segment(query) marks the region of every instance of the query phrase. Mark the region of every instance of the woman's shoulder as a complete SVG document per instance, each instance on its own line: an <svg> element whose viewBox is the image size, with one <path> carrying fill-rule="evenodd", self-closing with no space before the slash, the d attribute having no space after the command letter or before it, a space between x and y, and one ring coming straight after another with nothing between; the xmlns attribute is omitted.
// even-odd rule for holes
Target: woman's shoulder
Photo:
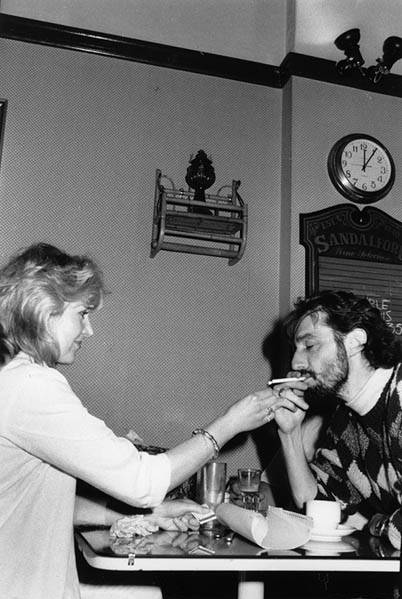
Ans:
<svg viewBox="0 0 402 599"><path fill-rule="evenodd" d="M23 352L19 352L16 356L9 361L0 371L0 386L3 390L12 388L19 389L29 389L32 391L36 388L41 388L43 389L55 387L63 387L69 390L71 389L65 377L57 370L44 364L38 364L27 354Z"/></svg>
<svg viewBox="0 0 402 599"><path fill-rule="evenodd" d="M26 376L33 375L48 377L65 378L57 370L46 365L35 362L33 358L24 352L21 351L6 363L0 372L3 374L10 374L14 376Z"/></svg>
<svg viewBox="0 0 402 599"><path fill-rule="evenodd" d="M28 355L17 355L0 373L0 394L2 398L0 409L6 421L15 423L18 419L24 422L28 421L32 422L37 416L47 414L54 415L60 413L64 414L71 413L81 413L85 409L80 400L71 388L65 377L54 368L35 363Z"/></svg>

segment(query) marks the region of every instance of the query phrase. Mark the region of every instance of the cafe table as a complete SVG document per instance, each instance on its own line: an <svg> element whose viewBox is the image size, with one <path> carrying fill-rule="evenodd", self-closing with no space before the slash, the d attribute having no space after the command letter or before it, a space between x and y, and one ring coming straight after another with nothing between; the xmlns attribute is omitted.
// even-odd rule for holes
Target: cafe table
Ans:
<svg viewBox="0 0 402 599"><path fill-rule="evenodd" d="M235 572L238 580L237 599L264 599L264 583L269 597L269 572L347 572L362 573L367 572L398 573L400 568L399 553L387 543L381 542L375 538L356 533L333 542L310 541L298 548L287 550L265 550L242 537L227 530L222 532L204 531L182 533L178 532L159 531L151 535L130 540L123 539L111 540L108 529L86 527L76 531L77 544L88 564L94 568L105 570L121 571L186 572L190 571L221 572Z"/></svg>

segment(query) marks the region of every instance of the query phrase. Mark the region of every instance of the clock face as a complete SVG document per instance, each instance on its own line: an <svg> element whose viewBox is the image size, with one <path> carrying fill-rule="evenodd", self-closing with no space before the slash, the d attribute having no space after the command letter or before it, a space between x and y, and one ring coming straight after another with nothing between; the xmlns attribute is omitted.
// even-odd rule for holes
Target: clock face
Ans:
<svg viewBox="0 0 402 599"><path fill-rule="evenodd" d="M344 137L338 141L330 152L328 160L328 169L330 177L334 185L345 197L357 203L370 203L379 200L389 192L394 182L395 176L395 167L391 156L385 147L371 136L355 134Z"/></svg>

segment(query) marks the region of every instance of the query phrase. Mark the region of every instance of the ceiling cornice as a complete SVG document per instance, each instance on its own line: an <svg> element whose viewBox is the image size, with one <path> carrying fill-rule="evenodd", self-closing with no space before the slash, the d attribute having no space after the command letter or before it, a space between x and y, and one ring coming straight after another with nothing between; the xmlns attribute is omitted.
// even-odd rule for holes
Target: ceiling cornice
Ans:
<svg viewBox="0 0 402 599"><path fill-rule="evenodd" d="M282 81L286 82L293 76L297 76L344 86L397 97L402 97L402 76L392 74L388 74L381 79L379 83L374 84L366 77L358 72L353 74L351 77L339 75L336 68L336 62L311 56L291 52L286 57L280 66Z"/></svg>
<svg viewBox="0 0 402 599"><path fill-rule="evenodd" d="M52 46L67 49L85 52L164 67L220 77L274 87L281 87L280 68L251 61L238 59L161 44L101 33L3 14L0 17L0 37L15 40Z"/></svg>
<svg viewBox="0 0 402 599"><path fill-rule="evenodd" d="M0 17L0 38L10 39L96 54L105 56L218 77L282 89L292 76L297 76L398 97L402 97L402 76L389 74L375 85L361 75L352 78L342 77L336 72L336 63L328 60L296 53L289 53L279 67L261 63L140 40L117 36L10 15L2 13Z"/></svg>

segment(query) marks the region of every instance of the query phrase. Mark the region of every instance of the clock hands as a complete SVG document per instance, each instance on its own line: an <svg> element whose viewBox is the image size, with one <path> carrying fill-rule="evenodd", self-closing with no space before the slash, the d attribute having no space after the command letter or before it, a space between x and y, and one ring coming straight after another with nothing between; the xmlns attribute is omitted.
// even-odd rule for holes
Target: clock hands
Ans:
<svg viewBox="0 0 402 599"><path fill-rule="evenodd" d="M364 148L364 153L363 162L362 171L365 172L367 166L370 161L373 157L378 148L375 148L372 152L368 159L366 161L366 151Z"/></svg>

